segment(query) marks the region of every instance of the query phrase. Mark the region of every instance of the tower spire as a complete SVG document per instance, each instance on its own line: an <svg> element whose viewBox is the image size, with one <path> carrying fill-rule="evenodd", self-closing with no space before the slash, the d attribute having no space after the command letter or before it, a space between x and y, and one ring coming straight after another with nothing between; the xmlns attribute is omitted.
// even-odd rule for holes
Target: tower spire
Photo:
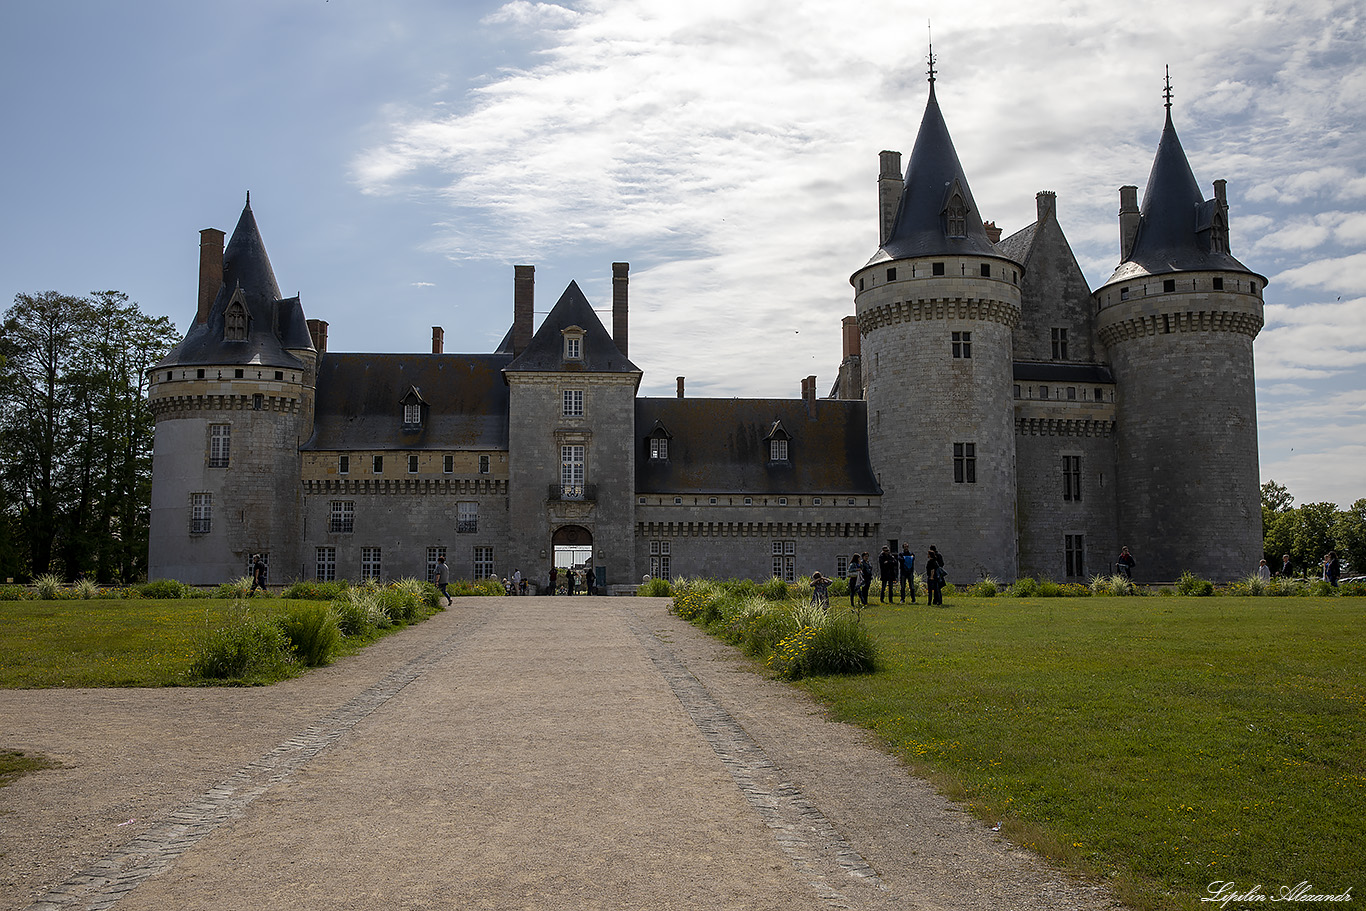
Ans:
<svg viewBox="0 0 1366 911"><path fill-rule="evenodd" d="M929 21L927 19L927 32L929 53L928 54L928 66L927 73L932 95L936 79L935 58L933 53L931 29Z"/></svg>
<svg viewBox="0 0 1366 911"><path fill-rule="evenodd" d="M1173 95L1170 77L1170 70L1169 65L1165 65L1165 86L1164 91L1165 107L1169 116L1172 106L1172 95Z"/></svg>

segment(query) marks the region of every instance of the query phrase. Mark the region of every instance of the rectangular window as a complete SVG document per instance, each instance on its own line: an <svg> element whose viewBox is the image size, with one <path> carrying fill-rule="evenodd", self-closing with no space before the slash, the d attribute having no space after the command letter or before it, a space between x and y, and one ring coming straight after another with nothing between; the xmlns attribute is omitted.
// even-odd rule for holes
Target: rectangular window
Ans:
<svg viewBox="0 0 1366 911"><path fill-rule="evenodd" d="M445 455L443 458L443 473L449 474L453 473L454 467L454 462L453 455Z"/></svg>
<svg viewBox="0 0 1366 911"><path fill-rule="evenodd" d="M352 533L354 529L354 501L331 501L330 506L329 533Z"/></svg>
<svg viewBox="0 0 1366 911"><path fill-rule="evenodd" d="M954 457L953 467L955 483L976 483L975 452L975 443L967 443L953 443Z"/></svg>
<svg viewBox="0 0 1366 911"><path fill-rule="evenodd" d="M1216 277L1212 279L1213 286L1213 290L1223 290L1223 277Z"/></svg>
<svg viewBox="0 0 1366 911"><path fill-rule="evenodd" d="M383 474L383 456L379 455L372 456L372 473L377 474Z"/></svg>
<svg viewBox="0 0 1366 911"><path fill-rule="evenodd" d="M1062 456L1063 476L1063 487L1064 501L1077 501L1081 500L1080 475L1080 456Z"/></svg>
<svg viewBox="0 0 1366 911"><path fill-rule="evenodd" d="M473 551L473 564L475 579L481 579L496 576L496 570L494 558L494 548L490 546L474 546Z"/></svg>
<svg viewBox="0 0 1366 911"><path fill-rule="evenodd" d="M458 502L457 507L457 533L478 533L478 502Z"/></svg>
<svg viewBox="0 0 1366 911"><path fill-rule="evenodd" d="M361 552L361 579L366 580L380 580L382 572L381 547L362 547Z"/></svg>
<svg viewBox="0 0 1366 911"><path fill-rule="evenodd" d="M659 437L650 439L650 460L666 460L668 457L668 438Z"/></svg>
<svg viewBox="0 0 1366 911"><path fill-rule="evenodd" d="M212 424L210 428L210 439L209 468L227 468L229 464L231 427L227 424Z"/></svg>
<svg viewBox="0 0 1366 911"><path fill-rule="evenodd" d="M836 556L836 576L839 578L848 578L848 557L843 555Z"/></svg>
<svg viewBox="0 0 1366 911"><path fill-rule="evenodd" d="M888 282L895 281L897 277L897 271L895 267L887 269L886 273L886 277Z"/></svg>
<svg viewBox="0 0 1366 911"><path fill-rule="evenodd" d="M1076 400L1076 387L1067 387L1067 400Z"/></svg>
<svg viewBox="0 0 1366 911"><path fill-rule="evenodd" d="M1040 399L1048 399L1049 395L1049 388L1045 385L1041 385L1039 388L1039 395Z"/></svg>
<svg viewBox="0 0 1366 911"><path fill-rule="evenodd" d="M1057 360L1068 360L1068 329L1055 327L1051 329L1052 353L1052 359Z"/></svg>
<svg viewBox="0 0 1366 911"><path fill-rule="evenodd" d="M404 405L404 424L411 425L419 425L421 422L421 405L416 403Z"/></svg>
<svg viewBox="0 0 1366 911"><path fill-rule="evenodd" d="M953 358L971 358L971 331L951 332L951 345Z"/></svg>
<svg viewBox="0 0 1366 911"><path fill-rule="evenodd" d="M563 410L562 412L564 416L583 416L583 390L567 390L563 390Z"/></svg>
<svg viewBox="0 0 1366 911"><path fill-rule="evenodd" d="M1065 535L1065 573L1067 577L1081 578L1085 576L1084 561L1084 548L1083 535Z"/></svg>
<svg viewBox="0 0 1366 911"><path fill-rule="evenodd" d="M990 277L991 273L989 264L983 263L980 267L980 273L982 277Z"/></svg>
<svg viewBox="0 0 1366 911"><path fill-rule="evenodd" d="M315 577L317 581L327 582L336 581L336 547L316 547L315 572Z"/></svg>
<svg viewBox="0 0 1366 911"><path fill-rule="evenodd" d="M446 548L442 546L433 546L427 548L427 581L434 584L436 582L437 570L437 566L446 559Z"/></svg>
<svg viewBox="0 0 1366 911"><path fill-rule="evenodd" d="M584 495L585 465L585 446L575 445L561 445L561 475L562 499L583 499Z"/></svg>
<svg viewBox="0 0 1366 911"><path fill-rule="evenodd" d="M770 441L770 461L786 461L788 458L788 441L784 439L775 439Z"/></svg>
<svg viewBox="0 0 1366 911"><path fill-rule="evenodd" d="M670 541L650 541L650 573L653 578L670 579Z"/></svg>
<svg viewBox="0 0 1366 911"><path fill-rule="evenodd" d="M208 493L191 493L191 526L190 530L192 534L206 534L211 531L212 513L212 495Z"/></svg>
<svg viewBox="0 0 1366 911"><path fill-rule="evenodd" d="M413 474L417 474L419 465L419 457L416 455L408 455L408 473Z"/></svg>
<svg viewBox="0 0 1366 911"><path fill-rule="evenodd" d="M565 338L565 357L568 359L581 359L581 338L571 336Z"/></svg>
<svg viewBox="0 0 1366 911"><path fill-rule="evenodd" d="M339 473L344 475L349 473L349 456L345 455L338 456L338 469Z"/></svg>
<svg viewBox="0 0 1366 911"><path fill-rule="evenodd" d="M1166 279L1163 283L1163 289L1164 293L1173 293L1176 289L1176 281L1173 279Z"/></svg>
<svg viewBox="0 0 1366 911"><path fill-rule="evenodd" d="M932 276L941 276L945 275L945 263L941 262L932 263Z"/></svg>
<svg viewBox="0 0 1366 911"><path fill-rule="evenodd" d="M486 455L481 455L479 458L479 473L484 474L490 473L490 457Z"/></svg>
<svg viewBox="0 0 1366 911"><path fill-rule="evenodd" d="M773 576L787 582L795 582L795 541L772 541L772 554Z"/></svg>

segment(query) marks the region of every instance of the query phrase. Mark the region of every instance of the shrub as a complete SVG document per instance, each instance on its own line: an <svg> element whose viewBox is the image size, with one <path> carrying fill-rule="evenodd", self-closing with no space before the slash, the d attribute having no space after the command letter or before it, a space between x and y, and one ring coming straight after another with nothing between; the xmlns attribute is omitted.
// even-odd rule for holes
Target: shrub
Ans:
<svg viewBox="0 0 1366 911"><path fill-rule="evenodd" d="M418 618L421 613L423 602L420 597L407 589L392 585L377 592L377 599L381 610L392 623L406 623Z"/></svg>
<svg viewBox="0 0 1366 911"><path fill-rule="evenodd" d="M672 586L668 580L660 578L650 578L638 588L637 593L639 596L650 597L670 597L672 594Z"/></svg>
<svg viewBox="0 0 1366 911"><path fill-rule="evenodd" d="M294 608L280 620L280 625L300 663L309 667L325 666L331 662L340 644L341 635L336 616L327 604L311 604Z"/></svg>
<svg viewBox="0 0 1366 911"><path fill-rule="evenodd" d="M161 579L148 582L136 587L138 595L143 598L154 599L175 599L193 597L191 587L176 580L168 579Z"/></svg>
<svg viewBox="0 0 1366 911"><path fill-rule="evenodd" d="M441 609L441 596L439 590L434 584L412 577L406 577L391 584L390 588L406 593L417 600L418 608L425 606L435 611ZM420 609L405 619L411 620L419 614Z"/></svg>
<svg viewBox="0 0 1366 911"><path fill-rule="evenodd" d="M190 668L191 675L202 679L239 680L268 679L285 675L294 662L289 640L283 630L275 623L257 617L245 616L234 624L207 634L200 641Z"/></svg>
<svg viewBox="0 0 1366 911"><path fill-rule="evenodd" d="M1035 591L1034 597L1060 597L1064 595L1064 590L1060 584L1051 580L1040 580Z"/></svg>
<svg viewBox="0 0 1366 911"><path fill-rule="evenodd" d="M100 594L100 590L97 584L93 581L87 578L82 578L73 583L71 594L75 597L82 600L89 600L97 598Z"/></svg>
<svg viewBox="0 0 1366 911"><path fill-rule="evenodd" d="M248 597L252 584L252 577L244 576L229 582L222 583L215 588L214 597L222 599L240 599Z"/></svg>
<svg viewBox="0 0 1366 911"><path fill-rule="evenodd" d="M1211 581L1197 577L1189 571L1184 571L1176 584L1176 593L1185 596L1210 596L1214 594L1215 586Z"/></svg>
<svg viewBox="0 0 1366 911"><path fill-rule="evenodd" d="M1330 597L1339 595L1339 591L1328 582L1322 579L1312 583L1309 587L1309 595L1320 597Z"/></svg>
<svg viewBox="0 0 1366 911"><path fill-rule="evenodd" d="M1341 584L1339 591L1340 594L1346 596L1366 596L1366 582L1349 582Z"/></svg>
<svg viewBox="0 0 1366 911"><path fill-rule="evenodd" d="M780 641L766 663L780 677L791 680L811 675L864 673L873 671L876 666L876 648L865 627L850 612L838 611L818 618L809 616L798 617L801 627Z"/></svg>
<svg viewBox="0 0 1366 911"><path fill-rule="evenodd" d="M1096 576L1092 578L1090 589L1092 594L1100 596L1109 595L1120 596L1140 594L1140 591L1129 578L1121 574L1116 574L1109 576Z"/></svg>
<svg viewBox="0 0 1366 911"><path fill-rule="evenodd" d="M28 593L25 587L21 585L9 584L4 584L0 586L0 601L14 601L23 600L28 598Z"/></svg>
<svg viewBox="0 0 1366 911"><path fill-rule="evenodd" d="M347 595L331 604L340 632L346 636L363 635L376 627L372 609L378 608L373 599L365 595L353 596L353 590L348 590Z"/></svg>
<svg viewBox="0 0 1366 911"><path fill-rule="evenodd" d="M789 585L779 578L773 576L758 586L759 594L764 598L770 601L785 601L790 599Z"/></svg>
<svg viewBox="0 0 1366 911"><path fill-rule="evenodd" d="M1014 597L1026 598L1034 596L1038 586L1038 581L1031 577L1023 577L1015 581L1009 588L1009 594Z"/></svg>
<svg viewBox="0 0 1366 911"><path fill-rule="evenodd" d="M966 592L969 595L976 597L994 597L1000 590L999 583L994 579L987 577L969 587Z"/></svg>
<svg viewBox="0 0 1366 911"><path fill-rule="evenodd" d="M51 573L38 576L34 579L35 593L40 600L54 600L62 597L64 590L61 578Z"/></svg>
<svg viewBox="0 0 1366 911"><path fill-rule="evenodd" d="M830 587L828 590L828 594L832 599L838 597L848 597L849 591L849 580L846 578L836 578L831 581Z"/></svg>
<svg viewBox="0 0 1366 911"><path fill-rule="evenodd" d="M285 599L331 601L342 598L346 589L345 583L334 581L330 582L304 581L300 580L293 583L282 591L281 597Z"/></svg>
<svg viewBox="0 0 1366 911"><path fill-rule="evenodd" d="M1061 585L1063 597L1089 597L1092 593L1091 589L1083 583L1071 582L1073 583L1064 583Z"/></svg>

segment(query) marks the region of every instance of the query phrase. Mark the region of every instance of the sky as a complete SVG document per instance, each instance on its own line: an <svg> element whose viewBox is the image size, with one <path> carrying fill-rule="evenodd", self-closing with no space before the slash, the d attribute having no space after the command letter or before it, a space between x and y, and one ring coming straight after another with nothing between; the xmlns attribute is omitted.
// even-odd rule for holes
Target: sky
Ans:
<svg viewBox="0 0 1366 911"><path fill-rule="evenodd" d="M233 230L247 193L284 295L300 294L307 316L329 321L329 350L429 352L432 326L444 326L447 351L491 352L512 323L513 264L535 264L538 322L573 279L610 324L612 261L631 262L630 358L645 371L641 394L672 395L681 374L690 396L795 397L811 373L823 395L834 383L841 354L840 320L854 311L849 276L876 252L878 151L910 151L925 106L927 40L934 41L938 99L981 214L1010 234L1034 222L1037 191L1056 191L1059 221L1093 289L1118 265L1118 187L1145 184L1163 123L1164 67L1171 67L1174 123L1205 196L1216 178L1228 179L1232 254L1267 279L1265 325L1255 343L1261 475L1287 486L1298 504L1366 498L1366 11L1357 0L1197 3L1134 0L1117 16L1112 2L980 0L967 4L827 0L595 0L543 3L526 0L242 0L214 5L170 0L10 0L0 6L1 181L0 304L21 293L119 291L185 330L196 309L199 229Z"/></svg>

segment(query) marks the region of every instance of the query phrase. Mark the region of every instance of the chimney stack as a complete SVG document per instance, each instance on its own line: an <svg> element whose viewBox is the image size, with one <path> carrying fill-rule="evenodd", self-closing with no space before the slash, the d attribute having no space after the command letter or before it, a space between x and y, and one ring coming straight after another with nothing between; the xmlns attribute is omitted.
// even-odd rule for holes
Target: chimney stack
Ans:
<svg viewBox="0 0 1366 911"><path fill-rule="evenodd" d="M1120 228L1120 252L1121 262L1127 261L1132 251L1140 223L1140 212L1137 200L1137 186L1126 185L1120 188L1120 208L1119 212Z"/></svg>
<svg viewBox="0 0 1366 911"><path fill-rule="evenodd" d="M802 395L808 414L808 418L815 419L815 401L817 397L817 378L814 374L805 378L802 382Z"/></svg>
<svg viewBox="0 0 1366 911"><path fill-rule="evenodd" d="M224 232L214 228L201 229L198 302L196 324L206 324L211 309L223 281L224 259Z"/></svg>
<svg viewBox="0 0 1366 911"><path fill-rule="evenodd" d="M318 319L307 319L306 323L313 345L319 356L326 354L328 322Z"/></svg>
<svg viewBox="0 0 1366 911"><path fill-rule="evenodd" d="M519 355L528 347L533 336L534 310L534 265L514 265L514 321L512 333L512 341L513 357Z"/></svg>
<svg viewBox="0 0 1366 911"><path fill-rule="evenodd" d="M679 376L677 379L677 399L683 399L684 397L685 377Z"/></svg>
<svg viewBox="0 0 1366 911"><path fill-rule="evenodd" d="M999 243L1003 230L996 226L994 221L983 222L983 227L991 244Z"/></svg>
<svg viewBox="0 0 1366 911"><path fill-rule="evenodd" d="M890 238L904 190L904 183L901 171L901 152L885 150L880 153L880 169L878 183L880 245L885 244Z"/></svg>
<svg viewBox="0 0 1366 911"><path fill-rule="evenodd" d="M622 355L628 357L628 303L629 263L615 261L612 265L613 277L613 295L612 328L613 340Z"/></svg>
<svg viewBox="0 0 1366 911"><path fill-rule="evenodd" d="M444 331L442 327L434 326L432 329L432 354L442 354L444 351Z"/></svg>
<svg viewBox="0 0 1366 911"><path fill-rule="evenodd" d="M848 316L843 319L842 325L843 333L843 359L861 356L861 339L856 316Z"/></svg>

